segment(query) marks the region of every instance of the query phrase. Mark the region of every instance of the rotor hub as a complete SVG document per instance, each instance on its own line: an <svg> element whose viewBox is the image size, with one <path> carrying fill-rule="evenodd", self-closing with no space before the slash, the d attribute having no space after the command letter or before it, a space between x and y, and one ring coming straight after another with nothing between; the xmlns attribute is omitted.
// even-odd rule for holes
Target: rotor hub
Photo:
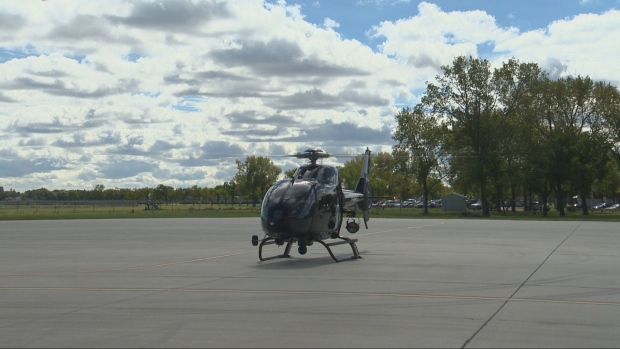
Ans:
<svg viewBox="0 0 620 349"><path fill-rule="evenodd" d="M325 152L321 149L315 148L309 148L302 153L298 153L292 156L302 159L301 158L309 159L312 165L316 165L316 163L318 159L327 158L333 156L333 155Z"/></svg>

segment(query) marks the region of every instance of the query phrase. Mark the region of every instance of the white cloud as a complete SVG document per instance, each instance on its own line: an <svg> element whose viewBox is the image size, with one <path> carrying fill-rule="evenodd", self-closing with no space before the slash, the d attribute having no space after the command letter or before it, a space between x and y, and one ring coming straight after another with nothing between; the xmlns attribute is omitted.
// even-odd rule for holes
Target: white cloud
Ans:
<svg viewBox="0 0 620 349"><path fill-rule="evenodd" d="M610 10L601 14L582 14L550 23L546 30L535 30L521 33L517 28L500 28L494 18L483 11L445 12L436 5L422 2L419 6L419 15L394 22L384 22L374 27L369 34L376 38L382 38L381 51L404 64L413 65L420 68L437 68L442 65L450 64L454 56L461 55L483 56L495 63L514 57L526 62L535 62L556 75L588 75L594 79L607 81L620 86L620 67L615 60L620 54L620 45L615 44L620 34L620 10ZM478 50L484 43L492 46L492 54L483 54Z"/></svg>
<svg viewBox="0 0 620 349"><path fill-rule="evenodd" d="M620 80L620 73L614 59L618 54L618 11L580 16L551 23L546 31L519 32L517 28L502 28L484 11L446 12L431 3L420 3L418 15L392 22L377 23L370 33L381 42L378 52L357 40L346 40L337 32L340 24L326 16L322 27L306 22L300 6L281 1L274 4L256 0L221 1L213 0L109 1L73 0L33 1L7 0L0 2L0 22L13 24L8 29L0 25L0 151L1 185L19 190L38 188L90 188L102 183L107 187L180 186L214 186L232 178L236 170L234 160L249 155L288 154L316 145L332 153L361 152L368 146L378 151L391 149L390 133L398 107L415 104L427 80L433 79L441 65L449 64L456 55L478 55L481 44L494 46L494 61L513 56L526 61L535 61L559 74L588 74L597 79ZM275 159L282 166L292 167L291 159Z"/></svg>
<svg viewBox="0 0 620 349"><path fill-rule="evenodd" d="M424 2L418 6L419 15L394 22L383 22L373 28L369 35L376 38L385 38L380 49L385 54L394 57L402 63L422 68L430 67L435 69L452 62L453 57L461 55L467 55L477 56L477 46L490 41L499 42L518 35L518 30L514 28L500 28L493 17L482 11L452 12L445 12L436 5Z"/></svg>
<svg viewBox="0 0 620 349"><path fill-rule="evenodd" d="M340 25L339 23L330 18L326 18L324 21L323 27L330 29L338 28Z"/></svg>
<svg viewBox="0 0 620 349"><path fill-rule="evenodd" d="M547 29L528 32L496 43L496 50L505 52L525 61L531 61L539 63L543 68L549 62L558 62L565 66L564 75L587 75L596 80L608 81L620 87L620 66L617 62L617 58L620 54L620 47L617 43L617 39L620 35L620 10L611 10L601 14L582 14L569 19L558 20L550 24Z"/></svg>
<svg viewBox="0 0 620 349"><path fill-rule="evenodd" d="M359 5L367 5L371 4L379 6L386 4L389 5L394 5L402 3L409 3L412 1L410 0L358 0L357 3Z"/></svg>

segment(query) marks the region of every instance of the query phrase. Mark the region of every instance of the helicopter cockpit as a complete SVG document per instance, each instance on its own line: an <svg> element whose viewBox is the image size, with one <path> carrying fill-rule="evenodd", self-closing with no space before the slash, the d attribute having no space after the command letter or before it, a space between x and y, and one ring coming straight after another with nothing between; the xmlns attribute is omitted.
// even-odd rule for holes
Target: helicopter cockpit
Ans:
<svg viewBox="0 0 620 349"><path fill-rule="evenodd" d="M339 181L338 176L338 172L333 166L312 165L299 167L294 176L295 180L306 180L310 181L313 180L317 181L321 183L327 183L337 185Z"/></svg>

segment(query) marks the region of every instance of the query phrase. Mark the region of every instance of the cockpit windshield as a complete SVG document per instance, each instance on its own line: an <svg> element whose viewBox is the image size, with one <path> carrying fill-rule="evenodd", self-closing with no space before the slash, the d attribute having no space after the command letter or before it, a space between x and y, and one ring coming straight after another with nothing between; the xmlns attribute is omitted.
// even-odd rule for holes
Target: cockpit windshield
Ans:
<svg viewBox="0 0 620 349"><path fill-rule="evenodd" d="M338 174L335 168L330 166L303 166L299 168L295 174L295 180L315 180L324 183L338 184Z"/></svg>

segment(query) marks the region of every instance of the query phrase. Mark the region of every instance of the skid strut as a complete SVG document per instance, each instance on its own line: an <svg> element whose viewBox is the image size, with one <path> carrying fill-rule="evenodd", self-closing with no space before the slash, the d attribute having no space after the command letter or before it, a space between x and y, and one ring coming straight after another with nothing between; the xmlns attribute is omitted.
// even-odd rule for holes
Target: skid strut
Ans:
<svg viewBox="0 0 620 349"><path fill-rule="evenodd" d="M359 254L359 252L357 248L356 243L359 239L351 239L341 236L336 237L344 241L330 242L332 243L326 243L320 240L316 240L320 243L327 249L330 255L336 262L340 262L346 260L356 259L363 258ZM330 246L342 245L343 244L349 244L351 247L354 255L347 259L337 259L331 250Z"/></svg>
<svg viewBox="0 0 620 349"><path fill-rule="evenodd" d="M276 244L276 242L274 238L270 237L267 237L263 238L259 245L259 258L261 261L265 261L277 258L289 258L290 256L290 251L293 243L292 239L287 242L286 245L285 250L283 254L264 258L262 255L263 246L266 245ZM253 245L255 240L253 238Z"/></svg>
<svg viewBox="0 0 620 349"><path fill-rule="evenodd" d="M349 260L362 258L360 255L356 245L357 239L352 239L340 236L336 238L343 240L329 243L326 243L320 240L315 240L325 247L334 261L339 262L346 260ZM273 244L277 244L275 239L271 237L265 237L259 242L257 236L252 236L252 243L254 246L259 245L259 258L261 261L265 261L278 258L290 258L290 252L294 239L285 240L286 246L283 254L269 257L262 257L263 246ZM344 244L348 244L352 247L353 254L350 258L344 259L340 259L336 258L330 247Z"/></svg>

